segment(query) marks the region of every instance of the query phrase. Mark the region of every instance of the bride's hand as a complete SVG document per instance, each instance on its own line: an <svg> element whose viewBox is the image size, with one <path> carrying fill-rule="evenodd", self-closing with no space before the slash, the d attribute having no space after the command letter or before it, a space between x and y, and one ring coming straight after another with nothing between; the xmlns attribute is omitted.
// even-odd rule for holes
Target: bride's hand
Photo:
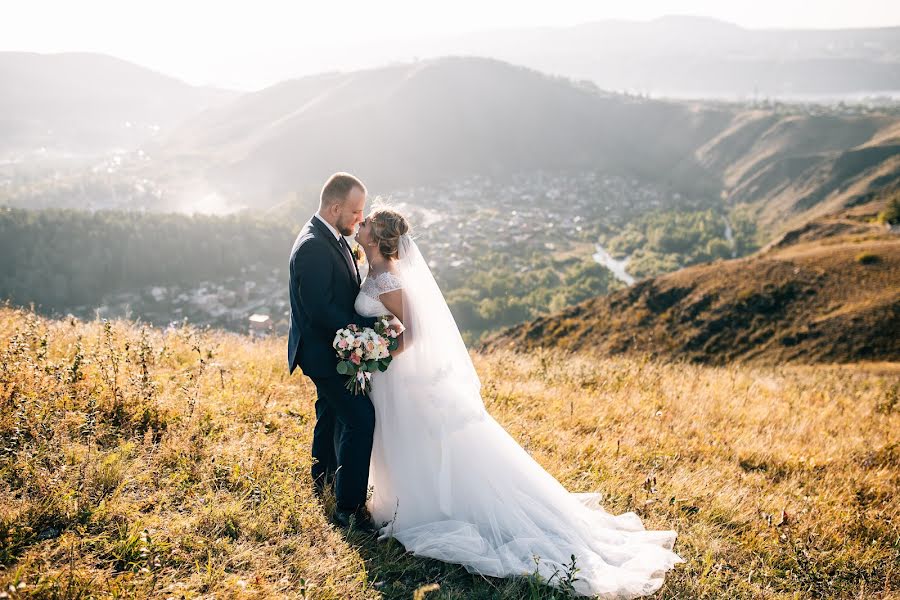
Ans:
<svg viewBox="0 0 900 600"><path fill-rule="evenodd" d="M406 329L402 322L394 315L385 315L383 318L387 319L388 323L388 330L395 333L394 339L398 340L398 348L390 352L391 356L394 357L401 353L404 348L404 338L403 333Z"/></svg>
<svg viewBox="0 0 900 600"><path fill-rule="evenodd" d="M388 329L396 332L398 336L404 332L406 328L402 323L396 316L392 315L385 315L388 321Z"/></svg>

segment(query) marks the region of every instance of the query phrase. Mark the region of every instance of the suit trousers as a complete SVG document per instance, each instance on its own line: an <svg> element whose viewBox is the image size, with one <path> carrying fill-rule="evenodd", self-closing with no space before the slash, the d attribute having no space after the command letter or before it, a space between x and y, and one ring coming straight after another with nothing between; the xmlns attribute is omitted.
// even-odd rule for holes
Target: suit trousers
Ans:
<svg viewBox="0 0 900 600"><path fill-rule="evenodd" d="M312 454L314 460L311 473L315 485L324 485L325 481L333 475L337 507L341 510L355 511L365 506L375 421L375 410L367 395L353 393L345 387L347 377L338 375L333 377L317 377L311 378L317 389L316 422L313 433Z"/></svg>

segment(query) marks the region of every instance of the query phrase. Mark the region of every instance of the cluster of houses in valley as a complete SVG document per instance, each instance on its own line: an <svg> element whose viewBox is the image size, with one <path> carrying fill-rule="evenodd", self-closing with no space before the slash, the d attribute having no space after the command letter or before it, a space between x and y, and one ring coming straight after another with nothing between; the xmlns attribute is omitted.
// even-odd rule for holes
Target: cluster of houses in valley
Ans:
<svg viewBox="0 0 900 600"><path fill-rule="evenodd" d="M511 267L519 269L528 268L528 256L534 251L565 251L577 243L595 243L602 232L621 229L637 213L651 211L681 200L681 196L662 187L630 178L596 172L563 174L536 171L499 181L485 176L472 176L437 186L411 188L389 194L390 203L402 212L409 214L422 251L437 274L448 269L466 268L486 249L508 255Z"/></svg>
<svg viewBox="0 0 900 600"><path fill-rule="evenodd" d="M483 176L473 176L435 186L399 190L386 196L390 205L409 216L418 243L440 282L451 271L464 272L479 268L474 262L487 251L502 255L505 265L520 273L531 267L530 256L535 252L565 252L580 244L589 258L600 233L622 228L636 212L654 210L681 198L661 187L621 176L592 172L569 174L534 172L499 181ZM255 267L243 276L189 286L159 286L109 295L99 308L82 307L72 312L82 318L133 316L162 327L187 321L193 325L217 327L252 335L285 334L290 324L286 274L283 269Z"/></svg>
<svg viewBox="0 0 900 600"><path fill-rule="evenodd" d="M232 278L219 282L203 282L194 287L176 286L156 286L137 291L114 294L107 297L102 305L95 309L84 307L72 311L75 315L87 318L98 316L102 318L129 317L138 317L157 326L177 325L185 321L193 325L216 327L257 336L285 333L288 327L287 279L282 270L275 269L268 273L255 273L252 278Z"/></svg>

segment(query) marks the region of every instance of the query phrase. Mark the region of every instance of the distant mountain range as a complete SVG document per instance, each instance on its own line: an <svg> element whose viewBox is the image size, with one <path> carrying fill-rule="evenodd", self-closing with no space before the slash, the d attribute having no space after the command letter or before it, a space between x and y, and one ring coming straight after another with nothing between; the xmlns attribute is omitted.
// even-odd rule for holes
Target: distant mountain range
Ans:
<svg viewBox="0 0 900 600"><path fill-rule="evenodd" d="M108 150L115 147L132 147L149 139L158 132L167 130L189 116L234 97L236 93L224 90L194 87L178 80L110 56L86 53L41 54L17 52L0 52L0 79L3 89L0 99L0 153L43 148L52 153L88 153Z"/></svg>
<svg viewBox="0 0 900 600"><path fill-rule="evenodd" d="M860 360L900 360L900 285L900 236L871 221L891 196L900 196L899 185L884 193L860 197L861 204L814 220L786 234L753 256L694 266L643 281L608 296L594 298L556 314L505 330L486 343L487 348L510 347L525 351L542 346L606 354L649 353L660 357L721 365L735 360L768 363L854 362Z"/></svg>
<svg viewBox="0 0 900 600"><path fill-rule="evenodd" d="M688 194L722 197L726 203L746 203L758 208L761 226L775 233L814 216L838 209L850 197L900 178L900 115L895 112L790 111L701 102L664 101L607 93L588 83L579 83L491 59L444 58L347 73L324 74L281 83L196 117L152 147L150 153L188 174L202 174L220 193L250 206L264 206L297 190L318 184L338 167L352 170L379 189L426 183L473 173L504 175L538 169L559 170L602 169L665 183Z"/></svg>
<svg viewBox="0 0 900 600"><path fill-rule="evenodd" d="M487 58L444 58L347 73L324 74L285 82L245 96L221 108L203 113L148 150L174 167L194 173L202 171L228 197L238 196L248 205L264 205L273 198L321 182L338 167L351 170L379 189L441 181L469 174L501 175L538 169L557 170L602 169L627 172L698 189L717 190L717 184L696 161L691 152L728 122L728 115L719 111L694 111L684 104L643 100L606 93L589 84L580 84Z"/></svg>
<svg viewBox="0 0 900 600"><path fill-rule="evenodd" d="M747 98L836 96L851 94L889 92L900 93L900 27L824 30L772 29L748 29L729 23L705 17L669 16L645 22L611 20L568 27L493 31L450 39L431 50L437 54L462 53L494 57L547 72L592 81L603 89L639 91L657 96Z"/></svg>
<svg viewBox="0 0 900 600"><path fill-rule="evenodd" d="M607 92L589 82L579 82L488 58L448 57L343 73L327 73L283 82L249 94L198 88L114 58L87 54L41 55L0 52L0 76L8 87L0 99L0 152L43 144L56 151L88 152L141 143L149 159L129 166L129 177L145 176L167 190L189 185L212 190L232 202L264 209L302 190L317 187L334 170L352 170L376 190L407 188L474 174L506 176L537 170L560 172L604 171L662 183L685 194L750 206L771 245L753 256L695 266L661 276L507 331L490 343L524 348L545 345L576 349L592 347L607 353L650 352L715 363L737 360L843 361L900 358L896 325L900 316L900 239L869 221L890 194L900 194L900 112L896 109L852 109L661 100Z"/></svg>
<svg viewBox="0 0 900 600"><path fill-rule="evenodd" d="M579 80L590 80L603 89L681 98L842 98L884 94L900 96L900 27L820 30L804 29L749 29L716 19L691 16L668 16L648 21L608 20L563 27L508 28L411 40L385 40L359 45L346 44L311 55L292 55L288 50L257 57L253 72L247 70L243 77L252 82L272 82L320 71L336 69L351 71L395 62L452 55L488 57Z"/></svg>
<svg viewBox="0 0 900 600"><path fill-rule="evenodd" d="M21 146L87 150L141 144L153 160L139 168L169 189L208 190L230 203L264 209L320 184L335 169L353 170L378 191L444 181L471 174L507 176L539 169L552 171L603 170L666 184L686 194L752 205L764 230L773 235L839 208L852 198L900 178L900 110L805 109L695 101L664 101L607 92L588 82L578 82L492 59L449 57L344 73L327 73L283 82L258 92L243 94L195 87L117 59L87 54L39 55L0 52L0 76L12 85L0 100L0 149ZM720 22L705 22L707 40L719 39ZM893 52L886 32L877 47ZM858 52L873 57L871 44ZM675 21L680 27L698 23Z"/></svg>

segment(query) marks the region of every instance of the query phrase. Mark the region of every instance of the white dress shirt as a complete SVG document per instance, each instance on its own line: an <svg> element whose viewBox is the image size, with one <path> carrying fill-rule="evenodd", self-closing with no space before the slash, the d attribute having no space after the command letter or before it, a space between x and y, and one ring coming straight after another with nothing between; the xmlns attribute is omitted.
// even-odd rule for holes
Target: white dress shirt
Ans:
<svg viewBox="0 0 900 600"><path fill-rule="evenodd" d="M326 220L317 212L314 216L320 220L331 232L335 236L336 240L340 241L340 235L336 229Z"/></svg>

